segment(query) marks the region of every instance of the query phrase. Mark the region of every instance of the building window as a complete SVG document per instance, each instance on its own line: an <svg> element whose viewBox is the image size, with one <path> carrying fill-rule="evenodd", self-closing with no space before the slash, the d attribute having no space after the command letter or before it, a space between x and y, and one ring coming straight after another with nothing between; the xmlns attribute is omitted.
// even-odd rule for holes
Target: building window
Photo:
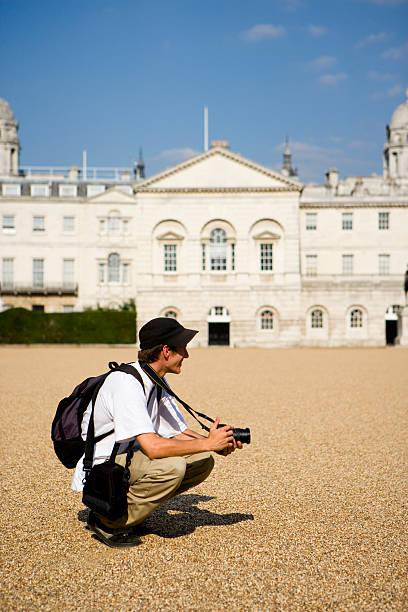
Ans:
<svg viewBox="0 0 408 612"><path fill-rule="evenodd" d="M59 184L59 195L62 197L75 197L77 194L77 189L76 185L65 185L61 184L60 186Z"/></svg>
<svg viewBox="0 0 408 612"><path fill-rule="evenodd" d="M353 274L353 270L354 266L353 267L354 258L353 254L343 254L342 257L342 273L345 275L349 275Z"/></svg>
<svg viewBox="0 0 408 612"><path fill-rule="evenodd" d="M201 252L202 264L202 271L205 271L206 269L206 245L204 244L202 244Z"/></svg>
<svg viewBox="0 0 408 612"><path fill-rule="evenodd" d="M173 310L169 310L165 312L164 316L168 318L177 319L177 313Z"/></svg>
<svg viewBox="0 0 408 612"><path fill-rule="evenodd" d="M318 309L316 309L311 312L311 328L323 328L323 314L322 310Z"/></svg>
<svg viewBox="0 0 408 612"><path fill-rule="evenodd" d="M130 264L128 263L123 263L122 266L122 283L127 285L130 281Z"/></svg>
<svg viewBox="0 0 408 612"><path fill-rule="evenodd" d="M177 245L173 244L164 244L164 272L175 272L177 269Z"/></svg>
<svg viewBox="0 0 408 612"><path fill-rule="evenodd" d="M235 271L235 244L233 243L231 243L231 270L234 271Z"/></svg>
<svg viewBox="0 0 408 612"><path fill-rule="evenodd" d="M43 288L44 284L44 259L35 258L33 261L33 288Z"/></svg>
<svg viewBox="0 0 408 612"><path fill-rule="evenodd" d="M350 313L350 327L353 328L362 328L363 326L363 313L361 309L353 309Z"/></svg>
<svg viewBox="0 0 408 612"><path fill-rule="evenodd" d="M64 216L63 219L63 233L71 234L75 232L75 217L73 216Z"/></svg>
<svg viewBox="0 0 408 612"><path fill-rule="evenodd" d="M273 271L273 243L260 243L260 267L261 271Z"/></svg>
<svg viewBox="0 0 408 612"><path fill-rule="evenodd" d="M311 212L310 213L306 213L306 230L316 230L317 228L317 213Z"/></svg>
<svg viewBox="0 0 408 612"><path fill-rule="evenodd" d="M14 258L3 258L2 263L2 289L12 289L14 285Z"/></svg>
<svg viewBox="0 0 408 612"><path fill-rule="evenodd" d="M351 212L343 212L342 215L342 230L352 230L353 228L353 213Z"/></svg>
<svg viewBox="0 0 408 612"><path fill-rule="evenodd" d="M306 275L309 276L316 276L317 274L317 255L315 254L308 254L310 255L306 255Z"/></svg>
<svg viewBox="0 0 408 612"><path fill-rule="evenodd" d="M2 192L3 196L20 196L21 194L21 188L20 184L11 184L3 183Z"/></svg>
<svg viewBox="0 0 408 612"><path fill-rule="evenodd" d="M111 253L108 257L108 283L120 283L120 258L119 254L115 253Z"/></svg>
<svg viewBox="0 0 408 612"><path fill-rule="evenodd" d="M106 220L104 219L100 219L99 222L99 234L104 235L106 232Z"/></svg>
<svg viewBox="0 0 408 612"><path fill-rule="evenodd" d="M224 230L220 228L215 228L217 229L212 230L210 236L210 267L211 271L225 271L227 267L227 241L226 234Z"/></svg>
<svg viewBox="0 0 408 612"><path fill-rule="evenodd" d="M74 312L74 306L72 305L63 305L63 313L69 313Z"/></svg>
<svg viewBox="0 0 408 612"><path fill-rule="evenodd" d="M263 310L260 317L261 327L262 330L272 330L273 328L273 312L270 310Z"/></svg>
<svg viewBox="0 0 408 612"><path fill-rule="evenodd" d="M128 235L129 233L129 221L128 219L124 219L123 221L122 219L122 225L123 235Z"/></svg>
<svg viewBox="0 0 408 612"><path fill-rule="evenodd" d="M120 217L118 216L112 216L108 217L108 234L111 235L118 235L120 232Z"/></svg>
<svg viewBox="0 0 408 612"><path fill-rule="evenodd" d="M378 258L379 266L379 274L382 275L388 275L390 272L390 255L388 254L379 254L379 260Z"/></svg>
<svg viewBox="0 0 408 612"><path fill-rule="evenodd" d="M3 215L2 220L2 225L3 233L15 233L15 216L13 215Z"/></svg>
<svg viewBox="0 0 408 612"><path fill-rule="evenodd" d="M63 259L63 286L66 287L73 287L74 283L74 259Z"/></svg>
<svg viewBox="0 0 408 612"><path fill-rule="evenodd" d="M87 188L87 194L88 198L96 196L104 192L105 190L105 185L88 185Z"/></svg>
<svg viewBox="0 0 408 612"><path fill-rule="evenodd" d="M388 230L389 228L389 212L379 212L378 215L378 229L381 230Z"/></svg>
<svg viewBox="0 0 408 612"><path fill-rule="evenodd" d="M45 217L43 216L33 216L33 232L44 232L45 230Z"/></svg>
<svg viewBox="0 0 408 612"><path fill-rule="evenodd" d="M31 196L48 196L49 194L49 186L46 184L38 184L36 185L31 185Z"/></svg>
<svg viewBox="0 0 408 612"><path fill-rule="evenodd" d="M104 263L99 263L98 266L98 284L104 284L106 280L106 264Z"/></svg>

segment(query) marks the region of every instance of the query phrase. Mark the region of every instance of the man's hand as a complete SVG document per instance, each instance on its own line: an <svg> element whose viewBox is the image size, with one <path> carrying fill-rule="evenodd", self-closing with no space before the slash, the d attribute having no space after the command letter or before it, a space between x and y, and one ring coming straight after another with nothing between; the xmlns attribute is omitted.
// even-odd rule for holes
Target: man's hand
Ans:
<svg viewBox="0 0 408 612"><path fill-rule="evenodd" d="M215 421L211 427L209 433L207 440L209 445L208 450L210 450L224 455L223 451L227 451L231 448L230 452L234 451L234 446L235 442L233 438L232 429L230 425L226 425L218 429L220 421L219 417L216 417Z"/></svg>
<svg viewBox="0 0 408 612"><path fill-rule="evenodd" d="M233 452L238 448L238 449L242 449L243 447L242 442L238 441L237 443L234 438L233 441L233 445L232 447L228 447L225 449L221 451L214 451L218 454L222 456L227 456Z"/></svg>

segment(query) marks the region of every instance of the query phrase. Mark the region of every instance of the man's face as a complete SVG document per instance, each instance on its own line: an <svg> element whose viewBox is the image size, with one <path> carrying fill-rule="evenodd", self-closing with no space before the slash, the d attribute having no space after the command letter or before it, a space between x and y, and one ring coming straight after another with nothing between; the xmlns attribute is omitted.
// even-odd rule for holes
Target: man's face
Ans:
<svg viewBox="0 0 408 612"><path fill-rule="evenodd" d="M168 348L168 356L166 362L166 368L168 373L180 374L181 370L183 359L188 358L189 356L186 346L179 346L177 347Z"/></svg>

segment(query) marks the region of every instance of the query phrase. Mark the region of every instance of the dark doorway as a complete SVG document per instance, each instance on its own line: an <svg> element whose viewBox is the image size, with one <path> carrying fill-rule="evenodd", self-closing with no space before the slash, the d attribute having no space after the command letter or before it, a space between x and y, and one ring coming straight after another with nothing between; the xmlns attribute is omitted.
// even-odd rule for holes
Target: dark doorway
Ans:
<svg viewBox="0 0 408 612"><path fill-rule="evenodd" d="M32 311L40 312L44 312L44 305L37 304L33 304L32 307Z"/></svg>
<svg viewBox="0 0 408 612"><path fill-rule="evenodd" d="M208 345L224 345L229 346L230 341L229 336L229 323L208 323Z"/></svg>
<svg viewBox="0 0 408 612"><path fill-rule="evenodd" d="M398 333L398 319L394 320L387 320L385 321L386 327L386 344L389 345L394 345L395 343L395 338L397 337Z"/></svg>

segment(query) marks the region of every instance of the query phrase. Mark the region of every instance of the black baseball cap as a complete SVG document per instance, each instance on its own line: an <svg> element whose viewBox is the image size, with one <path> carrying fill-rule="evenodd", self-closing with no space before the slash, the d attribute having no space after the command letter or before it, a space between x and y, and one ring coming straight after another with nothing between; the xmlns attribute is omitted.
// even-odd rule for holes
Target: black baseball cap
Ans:
<svg viewBox="0 0 408 612"><path fill-rule="evenodd" d="M139 331L139 342L141 350L149 349L162 344L172 346L186 346L190 341L199 331L185 328L175 319L168 317L159 317L151 320L144 325Z"/></svg>

